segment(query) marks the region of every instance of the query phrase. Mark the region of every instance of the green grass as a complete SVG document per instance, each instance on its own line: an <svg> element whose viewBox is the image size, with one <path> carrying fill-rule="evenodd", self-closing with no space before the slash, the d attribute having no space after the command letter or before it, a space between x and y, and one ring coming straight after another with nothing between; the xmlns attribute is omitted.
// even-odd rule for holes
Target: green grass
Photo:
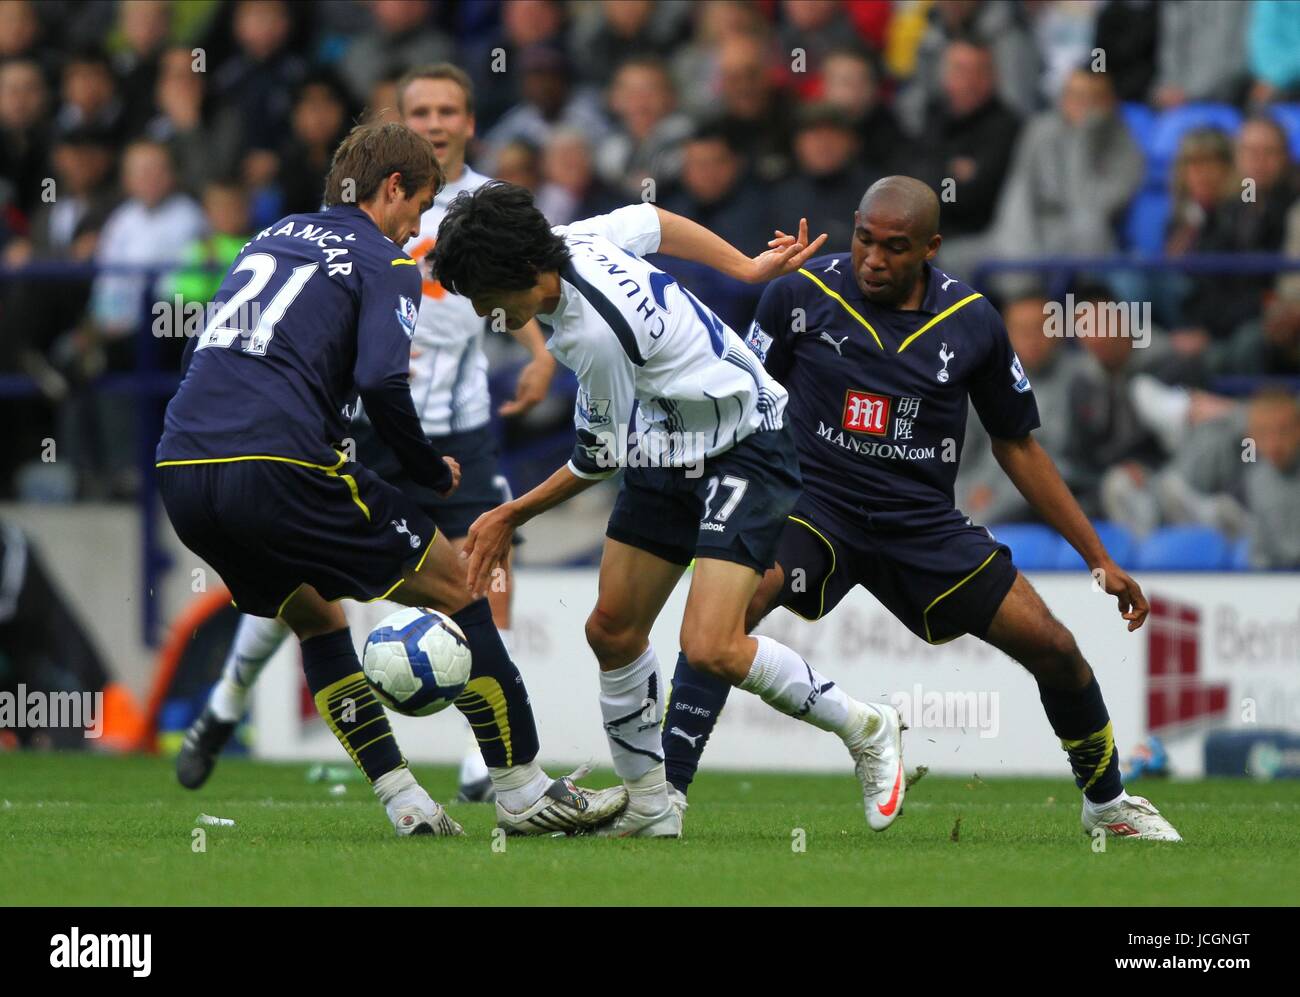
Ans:
<svg viewBox="0 0 1300 997"><path fill-rule="evenodd" d="M925 779L908 795L905 815L882 836L866 829L852 776L704 773L692 793L684 840L508 839L503 853L492 850L493 808L471 805L450 808L468 832L463 840L397 839L365 783L351 782L343 798L305 780L306 765L224 759L208 787L195 794L178 788L166 760L78 755L0 754L0 904L263 904L1036 904L1181 905L1293 904L1300 875L1300 784L1223 781L1142 785L1187 839L1182 846L1111 840L1099 855L1080 829L1077 791L1062 779ZM445 768L417 768L417 775L436 798L454 794L454 772ZM194 852L192 834L199 812L236 819L235 828L206 828L206 852ZM806 851L794 851L795 828L806 833Z"/></svg>

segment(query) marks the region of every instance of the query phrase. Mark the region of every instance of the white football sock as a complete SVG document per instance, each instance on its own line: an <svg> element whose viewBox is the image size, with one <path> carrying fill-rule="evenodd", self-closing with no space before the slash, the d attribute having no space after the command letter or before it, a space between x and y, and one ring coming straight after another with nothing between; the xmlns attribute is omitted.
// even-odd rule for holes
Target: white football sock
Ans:
<svg viewBox="0 0 1300 997"><path fill-rule="evenodd" d="M658 815L664 813L670 805L665 765L660 763L651 768L646 774L638 778L625 780L628 796L627 810L637 813Z"/></svg>
<svg viewBox="0 0 1300 997"><path fill-rule="evenodd" d="M514 813L520 813L537 801L549 786L552 781L535 760L521 765L488 769L496 794L496 801L506 809Z"/></svg>
<svg viewBox="0 0 1300 997"><path fill-rule="evenodd" d="M659 665L652 646L631 663L615 670L600 672L600 705L615 770L622 780L630 785L663 765L660 728L663 714L662 686Z"/></svg>
<svg viewBox="0 0 1300 997"><path fill-rule="evenodd" d="M781 712L838 735L852 750L881 728L881 715L869 704L861 703L848 696L840 687L817 672L796 652L770 637L755 636L758 648L748 674L739 687L753 693Z"/></svg>
<svg viewBox="0 0 1300 997"><path fill-rule="evenodd" d="M221 678L213 689L208 704L219 720L229 723L239 722L246 711L248 694L266 664L290 633L289 628L278 619L269 619L245 615L241 619L233 642L224 664Z"/></svg>
<svg viewBox="0 0 1300 997"><path fill-rule="evenodd" d="M463 787L475 784L489 777L490 773L476 739L467 721L467 734L468 742L461 763L459 773L459 785Z"/></svg>
<svg viewBox="0 0 1300 997"><path fill-rule="evenodd" d="M398 797L410 797L422 791L408 767L403 764L379 777L373 784L373 789L376 795L385 806L392 804L398 806L411 805L411 799L404 799L398 802Z"/></svg>

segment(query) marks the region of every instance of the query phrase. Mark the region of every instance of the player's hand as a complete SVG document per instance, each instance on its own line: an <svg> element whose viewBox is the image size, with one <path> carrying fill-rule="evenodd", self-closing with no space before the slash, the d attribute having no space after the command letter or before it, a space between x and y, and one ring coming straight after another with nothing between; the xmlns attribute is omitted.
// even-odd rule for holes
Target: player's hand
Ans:
<svg viewBox="0 0 1300 997"><path fill-rule="evenodd" d="M456 490L459 485L461 477L461 469L459 463L452 457L443 455L442 459L449 469L451 473L452 483L446 490L437 493L443 497L449 496Z"/></svg>
<svg viewBox="0 0 1300 997"><path fill-rule="evenodd" d="M749 283L761 283L798 270L804 263L818 252L829 236L825 232L809 244L807 220L803 218L800 222L798 237L777 230L774 239L768 242L770 249L752 259L750 272L744 279Z"/></svg>
<svg viewBox="0 0 1300 997"><path fill-rule="evenodd" d="M1101 573L1099 580L1105 592L1116 597L1119 609L1124 619L1128 621L1128 631L1133 632L1143 625L1149 613L1149 604L1138 583L1125 571L1112 561L1107 561L1097 568ZM1095 570L1094 577L1098 577Z"/></svg>
<svg viewBox="0 0 1300 997"><path fill-rule="evenodd" d="M508 503L497 507L479 516L471 526L460 554L461 560L468 560L466 577L467 587L472 597L477 599L486 595L496 569L504 564L509 554L515 526L512 510Z"/></svg>
<svg viewBox="0 0 1300 997"><path fill-rule="evenodd" d="M555 369L555 359L547 353L533 359L521 370L516 386L515 398L500 405L498 412L500 416L507 417L522 415L547 397Z"/></svg>

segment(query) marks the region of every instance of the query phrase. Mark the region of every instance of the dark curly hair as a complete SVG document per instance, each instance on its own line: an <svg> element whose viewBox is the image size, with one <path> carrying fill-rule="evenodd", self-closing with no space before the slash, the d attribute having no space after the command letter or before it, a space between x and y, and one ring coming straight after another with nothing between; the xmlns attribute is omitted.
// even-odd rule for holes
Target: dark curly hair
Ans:
<svg viewBox="0 0 1300 997"><path fill-rule="evenodd" d="M471 192L463 192L454 199L440 225L432 262L433 275L449 291L471 298L485 293L526 290L536 285L540 273L561 270L569 261L569 251L562 238L551 231L551 225L535 205L531 193L523 187L502 181L491 181Z"/></svg>

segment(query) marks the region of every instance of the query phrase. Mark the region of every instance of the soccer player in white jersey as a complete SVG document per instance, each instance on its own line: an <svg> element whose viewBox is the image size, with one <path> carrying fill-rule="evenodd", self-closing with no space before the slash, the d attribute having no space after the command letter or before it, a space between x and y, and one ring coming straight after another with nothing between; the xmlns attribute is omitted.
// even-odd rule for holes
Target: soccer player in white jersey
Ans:
<svg viewBox="0 0 1300 997"><path fill-rule="evenodd" d="M428 258L446 207L462 192L474 190L489 180L466 165L465 154L475 126L472 82L461 68L445 63L411 70L397 83L398 110L407 126L430 140L447 181L431 208L421 216L420 233L404 247L422 271L422 297L411 352L412 397L425 434L439 452L456 458L462 471L459 489L446 498L409 480L396 457L363 418L353 424L357 459L417 500L455 547L462 543L474 518L512 497L499 465L496 440L488 425L491 416L484 339L489 323L476 315L468 299L447 292L430 274ZM205 712L188 730L177 763L178 778L185 787L196 788L208 779L220 752L246 710L248 694L266 663L290 633L280 620L244 616ZM529 322L510 332L529 351L530 360L519 376L515 397L500 408L502 416L520 415L547 396L555 365L538 324ZM489 800L493 793L487 766L472 736L459 773L461 800ZM510 646L509 558L497 583L487 594L494 621L508 650Z"/></svg>
<svg viewBox="0 0 1300 997"><path fill-rule="evenodd" d="M514 328L535 317L550 330L549 349L578 376L577 443L570 462L533 490L483 515L472 525L465 549L471 592L481 592L509 552L513 529L625 466L624 481L606 531L596 604L585 630L600 667L600 703L615 768L629 790L628 809L599 835L678 837L682 815L669 798L660 740L664 695L659 665L649 641L650 628L692 557L696 561L679 638L684 654L781 711L841 736L854 762L870 827L883 831L899 812L904 790L900 717L890 705L857 702L790 649L769 637L745 634L745 609L774 556L779 535L801 487L792 438L783 421L786 393L733 332L674 278L642 259L655 251L701 263L754 284L794 271L823 245L825 235L808 245L806 220L795 237L778 235L767 252L751 259L696 223L644 203L552 230L523 188L494 181L454 201L440 227L433 271L446 287L471 299L478 315L500 315ZM628 446L625 428L635 408L637 440Z"/></svg>

